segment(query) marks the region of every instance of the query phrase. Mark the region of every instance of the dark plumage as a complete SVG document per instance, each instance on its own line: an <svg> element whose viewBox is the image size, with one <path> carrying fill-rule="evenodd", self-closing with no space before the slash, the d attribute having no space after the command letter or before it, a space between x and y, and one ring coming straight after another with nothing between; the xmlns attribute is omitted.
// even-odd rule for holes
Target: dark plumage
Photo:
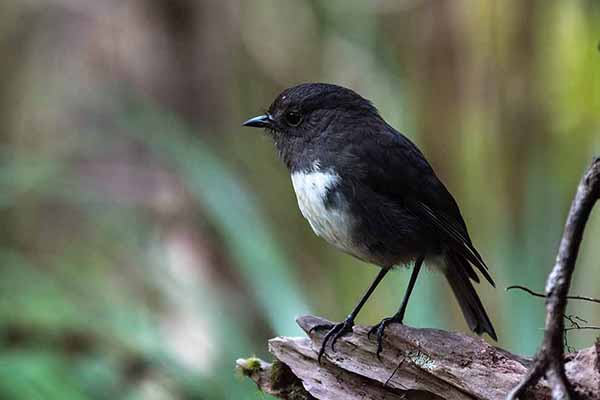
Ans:
<svg viewBox="0 0 600 400"><path fill-rule="evenodd" d="M244 125L263 127L271 134L282 159L290 171L302 213L309 221L315 232L342 250L381 267L382 271L354 311L343 323L330 326L321 354L328 340L333 337L332 348L336 339L351 328L354 318L374 288L392 266L416 262L402 307L394 317L385 320L372 330L377 333L381 352L381 337L387 324L402 321L407 302L423 259L443 259L442 269L456 296L470 328L478 334L486 332L496 340L495 331L470 281L480 282L474 267L494 286L484 262L472 243L457 204L417 147L408 139L386 123L372 104L351 90L339 86L319 83L308 83L287 89L278 96L265 115L248 120Z"/></svg>

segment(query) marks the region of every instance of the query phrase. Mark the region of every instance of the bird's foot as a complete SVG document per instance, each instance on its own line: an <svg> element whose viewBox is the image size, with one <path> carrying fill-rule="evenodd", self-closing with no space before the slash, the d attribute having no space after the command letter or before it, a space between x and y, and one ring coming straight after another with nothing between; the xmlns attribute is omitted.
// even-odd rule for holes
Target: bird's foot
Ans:
<svg viewBox="0 0 600 400"><path fill-rule="evenodd" d="M379 323L371 327L371 328L368 332L367 336L369 340L372 334L376 334L377 345L377 349L376 354L378 359L381 361L380 354L383 350L383 346L382 342L385 329L389 324L396 323L402 324L403 318L397 315L391 317L385 318Z"/></svg>
<svg viewBox="0 0 600 400"><path fill-rule="evenodd" d="M321 324L313 326L309 331L309 335L313 330L328 329L328 332L323 340L318 356L318 362L320 365L322 356L325 352L326 346L330 340L331 342L331 347L332 351L335 351L335 344L338 339L345 334L351 332L354 325L354 318L346 318L343 322L335 324Z"/></svg>

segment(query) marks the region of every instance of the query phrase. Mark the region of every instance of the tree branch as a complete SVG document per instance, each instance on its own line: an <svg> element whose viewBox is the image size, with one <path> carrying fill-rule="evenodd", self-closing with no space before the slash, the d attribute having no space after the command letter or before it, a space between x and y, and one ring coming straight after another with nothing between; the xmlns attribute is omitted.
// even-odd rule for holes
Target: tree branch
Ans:
<svg viewBox="0 0 600 400"><path fill-rule="evenodd" d="M367 338L368 327L355 326L352 334L343 336L336 345L336 352L326 351L322 365L317 363L317 353L325 333L321 331L312 332L310 338L279 337L269 340L269 350L277 359L272 365L255 359L238 361L238 365L243 372L256 382L260 389L283 399L356 400L360 399L393 400L438 399L459 400L486 399L501 400L522 379L533 364L532 360L508 352L493 346L478 337L432 329L419 329L401 325L392 325L387 329L381 361L376 356L376 344ZM593 347L569 355L565 371L578 393L584 393L590 398L600 398L600 375L596 365L600 363L599 349ZM551 391L547 381L540 381L529 394L531 399L542 400L550 399ZM317 324L328 322L317 317L306 316L298 318L298 323L306 333Z"/></svg>
<svg viewBox="0 0 600 400"><path fill-rule="evenodd" d="M564 341L564 317L567 301L569 288L585 226L594 205L600 197L600 158L596 158L584 175L579 185L568 216L555 264L548 278L545 291L547 313L545 327L544 337L541 347L536 356L534 365L523 381L513 389L507 399L512 400L522 397L530 387L545 375L551 384L553 399L573 399L574 393L565 374L563 345Z"/></svg>

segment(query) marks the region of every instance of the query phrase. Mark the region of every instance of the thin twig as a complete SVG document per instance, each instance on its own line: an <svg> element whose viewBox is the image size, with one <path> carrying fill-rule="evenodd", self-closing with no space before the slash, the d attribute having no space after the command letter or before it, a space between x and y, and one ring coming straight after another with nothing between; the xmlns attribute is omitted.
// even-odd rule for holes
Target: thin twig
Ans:
<svg viewBox="0 0 600 400"><path fill-rule="evenodd" d="M600 327L588 326L581 326L580 323L588 324L588 321L576 315L571 315L573 314L567 315L565 314L563 317L570 322L571 326L564 329L565 334L564 337L564 345L568 352L574 352L576 349L568 344L568 332L572 330L578 330L591 329L595 330L596 328L600 329Z"/></svg>
<svg viewBox="0 0 600 400"><path fill-rule="evenodd" d="M513 289L519 289L524 291L536 297L546 298L547 296L543 293L534 291L524 286L518 285L513 285L506 288L506 292ZM595 298L586 296L577 296L571 295L566 298L570 300L579 300L591 302L598 303L600 304L600 299Z"/></svg>
<svg viewBox="0 0 600 400"><path fill-rule="evenodd" d="M575 326L573 327L565 328L564 331L579 330L600 330L600 326Z"/></svg>
<svg viewBox="0 0 600 400"><path fill-rule="evenodd" d="M586 323L590 322L589 321L582 318L576 315L571 315L573 314L566 316L565 314L565 318L569 319L570 321L577 320L580 322ZM578 325L577 322L571 322L573 323L577 325Z"/></svg>

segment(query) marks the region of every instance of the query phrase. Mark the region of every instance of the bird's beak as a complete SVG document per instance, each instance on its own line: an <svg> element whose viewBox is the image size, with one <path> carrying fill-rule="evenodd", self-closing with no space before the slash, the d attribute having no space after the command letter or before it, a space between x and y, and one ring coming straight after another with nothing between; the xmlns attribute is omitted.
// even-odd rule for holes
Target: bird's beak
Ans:
<svg viewBox="0 0 600 400"><path fill-rule="evenodd" d="M269 114L266 114L258 116L249 119L242 124L242 126L262 128L267 128L272 126L272 121L273 121L270 115Z"/></svg>

